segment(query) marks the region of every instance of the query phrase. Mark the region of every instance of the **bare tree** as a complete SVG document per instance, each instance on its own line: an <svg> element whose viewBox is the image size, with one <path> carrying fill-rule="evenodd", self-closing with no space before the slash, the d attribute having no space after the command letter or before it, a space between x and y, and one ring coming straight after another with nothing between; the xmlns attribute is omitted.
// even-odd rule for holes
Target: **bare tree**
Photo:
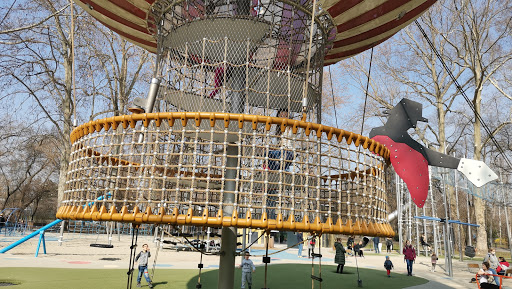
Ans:
<svg viewBox="0 0 512 289"><path fill-rule="evenodd" d="M487 144L487 152L493 152L489 137L507 131L510 123L510 110L501 118L495 116L497 112L503 112L503 108L494 109L490 107L488 111L482 111L482 96L486 95L503 103L505 108L510 107L510 94L506 92L510 86L504 69L511 59L512 51L508 46L511 39L510 20L511 12L510 1L498 2L482 0L480 1L456 1L437 4L422 17L421 24L446 64L457 79L462 89L473 94L472 102L475 107L475 113L471 114L462 100L458 91L428 44L415 27L409 27L392 39L377 47L375 51L368 95L372 100L367 109L370 113L365 117L379 116L378 106L389 108L404 96L417 100L428 105L423 108L435 107L435 117L430 119L427 127L417 127L415 133L422 142L437 143L438 150L451 154L454 150L463 151L466 136L471 135L475 144L472 158L481 159L484 152L483 148ZM360 91L365 92L368 79L368 52L340 63L342 70L346 71L345 77L350 78ZM480 223L478 247L481 251L487 248L483 202L478 198L475 203L478 225ZM488 119L494 129L482 139L480 119L476 118L476 114ZM484 89L493 86L496 92L483 94ZM362 115L359 110L356 114Z"/></svg>
<svg viewBox="0 0 512 289"><path fill-rule="evenodd" d="M5 113L17 112L22 120L34 126L52 127L56 135L60 173L59 178L58 195L59 204L62 199L71 150L70 135L75 119L89 120L106 114L119 115L127 112L127 104L133 96L142 96L149 79L141 79L149 66L149 56L147 52L125 41L100 24L77 6L74 6L74 38L71 32L71 19L69 1L34 0L5 3L0 4L0 44L2 48L0 55L0 87L3 88L0 98ZM76 84L72 82L74 70L76 75ZM72 90L76 86L76 93Z"/></svg>
<svg viewBox="0 0 512 289"><path fill-rule="evenodd" d="M512 1L502 1L482 0L480 1L454 1L453 9L447 8L457 17L456 25L452 31L439 31L444 35L447 42L457 53L455 61L463 68L470 71L470 77L472 97L471 101L474 108L474 114L469 118L473 120L473 139L474 143L473 158L478 160L482 159L485 145L491 137L495 135L508 124L498 125L491 133L482 138L482 125L481 120L478 116L483 116L482 105L483 90L490 85L500 88L499 84L492 80L498 73L512 58L512 51L509 46L510 40L512 40L510 31L512 22ZM477 247L480 252L485 252L488 246L485 219L485 205L482 199L476 198L474 204L477 224L479 225L477 236Z"/></svg>
<svg viewBox="0 0 512 289"><path fill-rule="evenodd" d="M82 35L83 41L87 43L94 43L86 53L89 60L80 64L80 70L83 71L82 80L84 93L87 97L90 111L88 119L93 120L100 116L107 114L112 115L120 115L129 113L127 109L130 102L135 96L143 97L148 87L148 84L152 74L151 63L151 55L146 51L126 41L110 30L102 26L98 23L94 23L96 33L86 34Z"/></svg>
<svg viewBox="0 0 512 289"><path fill-rule="evenodd" d="M59 202L64 191L65 177L67 172L71 147L69 136L73 127L74 101L72 91L72 76L73 58L71 52L72 44L70 36L70 19L69 14L64 14L65 8L70 2L64 1L35 0L18 4L4 16L8 27L17 27L17 23L24 23L19 19L27 20L25 23L36 23L40 25L30 25L21 29L12 28L10 33L3 35L4 39L13 44L5 46L7 50L14 52L1 57L9 64L5 69L3 81L15 84L18 89L12 93L19 97L23 95L25 105L20 109L33 112L24 116L28 119L33 119L35 126L47 122L52 124L58 136L60 154Z"/></svg>
<svg viewBox="0 0 512 289"><path fill-rule="evenodd" d="M8 149L9 153L0 157L0 181L2 188L0 195L2 198L1 208L12 207L23 209L34 205L34 201L48 196L48 188L55 187L58 181L58 161L55 143L56 138L50 134L46 134L42 131L36 132L30 128L20 124L23 133L11 137L8 141L4 139L0 142L2 146ZM12 135L12 132L5 133ZM53 198L54 203L57 198Z"/></svg>

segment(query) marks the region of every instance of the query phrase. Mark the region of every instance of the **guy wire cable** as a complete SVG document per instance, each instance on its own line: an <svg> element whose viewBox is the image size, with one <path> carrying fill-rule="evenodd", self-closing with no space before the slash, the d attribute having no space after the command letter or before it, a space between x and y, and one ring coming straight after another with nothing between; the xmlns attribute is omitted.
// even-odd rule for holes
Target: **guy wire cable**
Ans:
<svg viewBox="0 0 512 289"><path fill-rule="evenodd" d="M363 116L361 128L361 133L359 134L363 135L364 124L365 120L366 110L368 93L370 77L371 73L372 62L373 56L373 48L372 46L371 52L369 66L367 79L367 83L365 93L365 98L363 112Z"/></svg>
<svg viewBox="0 0 512 289"><path fill-rule="evenodd" d="M333 103L333 108L335 116L336 128L340 127L338 125L337 113L336 104L334 96L333 84L331 71L330 66L328 66L330 82L331 92Z"/></svg>
<svg viewBox="0 0 512 289"><path fill-rule="evenodd" d="M483 128L489 135L489 137L502 155L509 166L512 168L512 164L506 155L503 149L496 140L494 136L487 125L476 110L473 104L464 91L452 73L431 41L426 33L421 26L417 19L415 23L433 51L452 80L457 88L474 113L476 118L481 122Z"/></svg>

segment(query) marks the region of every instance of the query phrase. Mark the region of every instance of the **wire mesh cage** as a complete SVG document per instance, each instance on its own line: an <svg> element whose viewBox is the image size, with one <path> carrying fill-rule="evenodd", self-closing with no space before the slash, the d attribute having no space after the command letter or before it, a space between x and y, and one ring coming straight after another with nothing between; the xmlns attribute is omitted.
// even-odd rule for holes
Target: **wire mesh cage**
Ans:
<svg viewBox="0 0 512 289"><path fill-rule="evenodd" d="M166 84L163 92L167 111L200 111L242 113L264 115L270 115L280 110L285 110L290 113L308 113L308 120L319 122L322 71L325 52L332 44L335 33L334 25L328 14L319 14L312 23L312 1L175 1L171 3L160 1L153 9L154 18L159 20L154 25L158 27L161 46L161 67Z"/></svg>

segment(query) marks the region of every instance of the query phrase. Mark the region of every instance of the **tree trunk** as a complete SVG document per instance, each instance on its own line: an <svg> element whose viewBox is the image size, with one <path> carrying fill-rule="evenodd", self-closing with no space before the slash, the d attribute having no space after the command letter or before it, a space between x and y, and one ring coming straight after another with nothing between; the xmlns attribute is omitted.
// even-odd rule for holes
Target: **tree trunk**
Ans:
<svg viewBox="0 0 512 289"><path fill-rule="evenodd" d="M65 184L66 180L66 176L69 166L69 160L71 151L70 134L73 126L73 122L72 118L74 110L73 101L73 88L72 81L73 73L72 69L73 65L72 55L67 54L63 62L65 77L65 93L62 102L62 108L63 120L62 131L63 139L61 139L62 151L60 161L60 171L58 189L58 205L60 205L64 197ZM71 49L69 41L63 41L63 51L68 51Z"/></svg>
<svg viewBox="0 0 512 289"><path fill-rule="evenodd" d="M58 197L57 202L59 207L64 197L64 193L65 187L66 177L68 170L69 164L68 160L69 156L64 150L61 155L60 162L59 182L58 185Z"/></svg>
<svg viewBox="0 0 512 289"><path fill-rule="evenodd" d="M485 254L488 249L487 235L485 215L485 203L481 197L476 197L474 203L474 207L476 219L476 223L481 226L477 228L477 242L476 247L480 255L481 254ZM474 134L474 160L481 160L482 145L481 134L481 124L480 120L475 116L481 114L481 86L477 86L477 88L474 93L473 104L475 108ZM480 195L480 188L476 188L477 195ZM481 75L479 72L477 75Z"/></svg>

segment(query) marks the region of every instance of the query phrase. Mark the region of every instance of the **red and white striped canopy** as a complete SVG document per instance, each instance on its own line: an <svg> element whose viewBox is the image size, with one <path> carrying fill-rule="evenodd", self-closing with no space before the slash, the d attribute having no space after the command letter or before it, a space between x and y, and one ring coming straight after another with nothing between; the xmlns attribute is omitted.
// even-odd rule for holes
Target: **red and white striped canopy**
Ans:
<svg viewBox="0 0 512 289"><path fill-rule="evenodd" d="M373 47L383 42L416 19L437 0L319 0L322 9L327 11L334 20L337 30L335 41L333 46L326 56L324 64L329 65L350 57ZM151 52L156 53L157 41L153 34L154 28L153 22L148 20L148 16L151 5L158 0L75 0L82 8L103 24L129 41Z"/></svg>

